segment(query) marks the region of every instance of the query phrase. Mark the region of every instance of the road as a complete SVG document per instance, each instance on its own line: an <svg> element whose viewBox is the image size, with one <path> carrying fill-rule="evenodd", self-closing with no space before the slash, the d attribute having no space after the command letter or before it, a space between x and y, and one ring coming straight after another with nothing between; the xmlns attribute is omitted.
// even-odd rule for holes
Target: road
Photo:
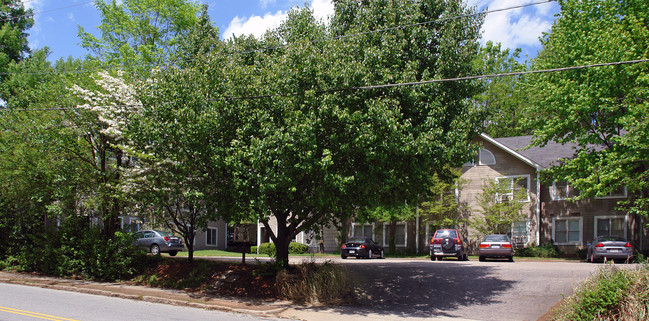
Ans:
<svg viewBox="0 0 649 321"><path fill-rule="evenodd" d="M497 261L480 262L476 260L465 262L450 259L442 261L404 259L366 260L348 260L335 260L343 262L349 269L357 295L360 299L361 306L342 306L331 308L309 309L299 309L295 311L287 311L283 316L297 316L307 320L386 320L405 319L412 320L451 319L486 320L536 320L562 299L562 295L571 295L577 285L590 275L604 266L582 262L552 261L554 262L526 261L515 262Z"/></svg>
<svg viewBox="0 0 649 321"><path fill-rule="evenodd" d="M166 321L181 320L193 321L200 320L246 321L271 320L275 319L262 318L240 314L204 310L200 309L152 303L72 292L60 291L35 287L0 283L0 320L22 321L27 320L61 320L72 321L76 320L91 321L138 320L162 320Z"/></svg>

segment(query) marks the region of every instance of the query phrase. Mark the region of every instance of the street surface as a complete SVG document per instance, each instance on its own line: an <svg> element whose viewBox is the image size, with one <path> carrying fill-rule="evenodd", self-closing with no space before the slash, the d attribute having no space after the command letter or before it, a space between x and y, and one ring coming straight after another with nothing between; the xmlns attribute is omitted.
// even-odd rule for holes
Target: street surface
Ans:
<svg viewBox="0 0 649 321"><path fill-rule="evenodd" d="M336 260L348 266L358 297L360 306L344 306L329 308L296 310L293 315L288 310L283 316L297 316L307 320L330 320L338 318L342 320L425 320L437 319L500 320L537 320L565 296L571 295L577 285L605 265L580 262L552 261L521 261L512 263L504 261L494 261L480 262L474 259L465 263L451 259L436 262L421 259L349 260ZM634 266L617 264L626 268Z"/></svg>
<svg viewBox="0 0 649 321"><path fill-rule="evenodd" d="M242 314L230 313L146 302L72 292L54 290L28 286L0 283L0 320L22 321L27 320L88 321L140 320L189 321L205 320L238 321L276 320L277 319L261 318Z"/></svg>

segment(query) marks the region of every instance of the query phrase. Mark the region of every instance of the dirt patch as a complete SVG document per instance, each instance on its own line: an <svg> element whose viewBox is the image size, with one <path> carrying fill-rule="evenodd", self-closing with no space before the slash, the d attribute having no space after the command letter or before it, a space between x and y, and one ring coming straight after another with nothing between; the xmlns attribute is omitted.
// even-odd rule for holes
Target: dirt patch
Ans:
<svg viewBox="0 0 649 321"><path fill-rule="evenodd" d="M221 262L206 260L195 260L191 263L185 260L177 259L166 259L150 263L143 274L127 282L132 284L174 289L190 292L200 292L213 295L235 297L274 299L278 299L278 294L275 285L276 273L271 265L261 264L241 264Z"/></svg>

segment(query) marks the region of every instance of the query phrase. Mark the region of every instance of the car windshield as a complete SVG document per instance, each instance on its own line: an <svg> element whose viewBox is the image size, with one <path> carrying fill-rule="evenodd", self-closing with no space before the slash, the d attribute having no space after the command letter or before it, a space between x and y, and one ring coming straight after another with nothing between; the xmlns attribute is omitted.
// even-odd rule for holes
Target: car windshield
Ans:
<svg viewBox="0 0 649 321"><path fill-rule="evenodd" d="M364 237L353 237L349 239L348 242L352 242L361 243L366 242L366 238Z"/></svg>
<svg viewBox="0 0 649 321"><path fill-rule="evenodd" d="M600 237L597 239L601 242L610 241L615 241L626 242L626 239L622 237L618 236L602 236L604 237Z"/></svg>
<svg viewBox="0 0 649 321"><path fill-rule="evenodd" d="M436 232L436 238L444 238L446 237L457 238L457 232L454 230L441 230Z"/></svg>
<svg viewBox="0 0 649 321"><path fill-rule="evenodd" d="M483 242L509 242L509 238L505 235L487 235L486 237L485 235Z"/></svg>

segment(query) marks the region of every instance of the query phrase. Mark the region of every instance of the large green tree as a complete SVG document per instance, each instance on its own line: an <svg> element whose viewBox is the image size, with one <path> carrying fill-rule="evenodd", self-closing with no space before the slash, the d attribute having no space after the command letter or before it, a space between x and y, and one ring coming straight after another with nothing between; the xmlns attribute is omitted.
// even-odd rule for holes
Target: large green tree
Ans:
<svg viewBox="0 0 649 321"><path fill-rule="evenodd" d="M30 9L26 10L21 0L2 0L0 3L0 81L7 77L3 73L8 72L8 65L12 62L18 62L27 57L30 53L27 39L28 34L25 32L33 26L33 11Z"/></svg>
<svg viewBox="0 0 649 321"><path fill-rule="evenodd" d="M188 34L199 19L200 5L190 0L130 0L118 1L114 0L106 1L94 1L94 3L102 18L102 22L98 27L102 36L97 37L80 27L78 32L82 46L90 51L93 57L110 66L140 73L144 77L153 69L166 65L171 65L178 56L179 46L183 38Z"/></svg>
<svg viewBox="0 0 649 321"><path fill-rule="evenodd" d="M476 93L477 86L470 82L358 90L350 88L453 77L472 74L471 62L476 52L480 18L474 17L443 22L430 22L437 19L472 12L459 1L335 1L336 11L330 28L316 22L309 10L293 10L281 26L264 37L265 46L285 44L281 49L263 53L256 71L261 74L259 91L248 95L270 95L266 98L245 100L249 107L247 123L233 156L241 166L236 173L252 211L265 226L277 248L277 260L284 265L288 259L288 243L298 233L341 222L353 215L359 207L388 206L415 204L418 196L428 189L434 174L444 172L446 164L458 165L471 153L469 143L477 128L469 98ZM383 32L366 33L366 31L422 22L429 23ZM334 36L346 37L344 40L320 40ZM277 222L277 229L272 229L273 222Z"/></svg>
<svg viewBox="0 0 649 321"><path fill-rule="evenodd" d="M627 204L632 212L646 214L649 210L649 101L649 62L635 64L615 65L541 74L529 78L531 102L529 114L534 116L527 119L527 125L534 129L535 143L541 145L551 140L563 143L574 143L578 145L574 159L567 160L550 171L548 177L567 181L580 191L580 198L606 195L625 186L633 197ZM551 31L542 38L543 49L534 62L535 69L546 69L604 63L621 62L649 58L649 2L642 0L617 1L613 0L577 0L573 1L560 1L561 10Z"/></svg>

